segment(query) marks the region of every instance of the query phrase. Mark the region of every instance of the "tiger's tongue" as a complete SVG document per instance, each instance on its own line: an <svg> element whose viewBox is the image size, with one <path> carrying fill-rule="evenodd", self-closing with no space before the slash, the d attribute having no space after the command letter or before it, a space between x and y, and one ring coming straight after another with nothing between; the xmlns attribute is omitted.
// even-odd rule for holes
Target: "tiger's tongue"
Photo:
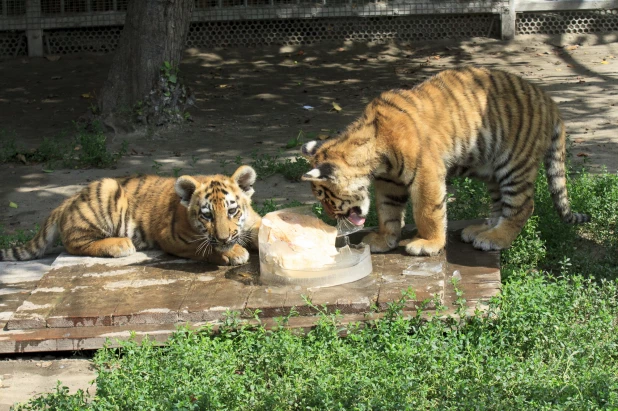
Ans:
<svg viewBox="0 0 618 411"><path fill-rule="evenodd" d="M347 218L350 222L358 226L360 226L364 224L365 222L365 218L363 218L356 213L351 211Z"/></svg>

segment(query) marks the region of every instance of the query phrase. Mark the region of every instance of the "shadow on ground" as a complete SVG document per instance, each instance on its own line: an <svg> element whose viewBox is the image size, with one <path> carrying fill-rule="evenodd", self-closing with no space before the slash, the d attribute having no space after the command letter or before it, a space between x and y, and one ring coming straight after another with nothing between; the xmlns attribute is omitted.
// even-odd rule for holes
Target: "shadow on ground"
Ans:
<svg viewBox="0 0 618 411"><path fill-rule="evenodd" d="M231 173L239 163L251 163L259 155L289 157L298 155L298 148L286 149L286 145L302 131L306 138L335 135L360 114L364 106L382 91L392 88L410 88L441 70L463 64L472 64L509 70L539 84L549 91L561 107L571 138L575 164L584 163L592 170L607 166L610 171L618 170L618 86L617 66L618 46L615 34L579 36L522 36L517 41L508 43L491 39L475 39L463 41L439 41L404 44L331 44L297 47L269 47L249 49L188 50L180 68L186 81L196 94L196 105L191 111L194 121L174 130L158 130L132 135L108 135L111 149L118 148L123 140L129 141L128 155L121 159L115 169L55 170L51 173L43 173L44 165L0 164L0 224L13 228L30 228L69 195L88 182L101 177L160 172L165 175ZM18 58L1 62L0 73L6 84L0 88L0 121L3 141L14 137L17 144L30 149L38 146L44 138L68 138L74 121L90 108L110 66L110 55L63 56L60 60ZM306 184L289 182L280 176L274 176L257 183L255 200L260 204L267 200L279 202L313 200ZM11 201L18 205L17 209L5 206ZM343 109L335 111L333 102Z"/></svg>

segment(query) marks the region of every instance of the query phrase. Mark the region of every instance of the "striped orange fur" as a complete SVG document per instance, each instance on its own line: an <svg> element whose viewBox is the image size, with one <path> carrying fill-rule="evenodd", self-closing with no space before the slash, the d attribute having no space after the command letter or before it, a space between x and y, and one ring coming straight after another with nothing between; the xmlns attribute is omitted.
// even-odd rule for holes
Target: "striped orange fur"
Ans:
<svg viewBox="0 0 618 411"><path fill-rule="evenodd" d="M181 257L212 262L221 265L237 265L247 263L249 256L247 247L257 248L257 237L261 219L251 206L252 186L256 178L256 172L249 166L240 166L231 177L221 175L199 176L182 176L177 179L154 176L133 177L114 179L106 178L91 183L80 192L69 198L52 212L34 238L23 246L0 251L0 261L18 261L42 258L47 248L60 237L64 246L70 254L103 257L120 257L129 255L140 249L159 248L171 254Z"/></svg>
<svg viewBox="0 0 618 411"><path fill-rule="evenodd" d="M471 67L442 71L411 90L392 90L383 93L366 107L362 116L350 125L339 138L322 142L313 141L305 144L302 149L314 168L302 177L311 182L314 194L331 214L359 223L368 212L370 183L374 183L379 223L379 230L364 237L373 252L384 252L396 248L400 239L406 203L411 198L418 235L413 239L400 242L410 255L434 255L444 248L446 237L446 176L462 175L478 178L486 182L493 202L492 213L486 224L467 227L462 233L462 239L483 250L499 250L509 247L533 212L534 183L542 159L545 163L547 179L555 207L562 220L567 223L589 222L589 215L572 213L567 196L565 162L565 127L556 103L537 86L515 75L502 71Z"/></svg>

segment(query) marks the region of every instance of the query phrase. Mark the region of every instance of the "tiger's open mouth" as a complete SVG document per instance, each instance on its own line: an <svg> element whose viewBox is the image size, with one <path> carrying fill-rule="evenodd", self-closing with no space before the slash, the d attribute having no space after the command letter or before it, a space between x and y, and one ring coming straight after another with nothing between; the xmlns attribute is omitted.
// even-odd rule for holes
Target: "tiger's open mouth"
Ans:
<svg viewBox="0 0 618 411"><path fill-rule="evenodd" d="M353 207L349 209L346 215L343 215L335 212L331 205L322 201L323 208L326 212L329 217L336 219L340 219L344 218L353 224L357 226L362 226L365 222L366 218L361 215L361 209L358 207Z"/></svg>
<svg viewBox="0 0 618 411"><path fill-rule="evenodd" d="M346 218L352 223L357 226L362 226L365 222L366 218L361 215L361 211L359 207L352 207L354 208L350 209Z"/></svg>

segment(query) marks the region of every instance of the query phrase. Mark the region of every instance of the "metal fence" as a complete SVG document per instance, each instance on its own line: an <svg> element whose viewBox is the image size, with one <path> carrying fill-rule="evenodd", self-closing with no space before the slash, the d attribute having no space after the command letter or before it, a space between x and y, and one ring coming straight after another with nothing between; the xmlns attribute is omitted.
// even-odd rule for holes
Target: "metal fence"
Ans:
<svg viewBox="0 0 618 411"><path fill-rule="evenodd" d="M466 1L461 0L196 0L186 47L252 46L271 44L304 44L325 41L357 41L418 40L483 36L509 38L519 35L539 33L583 33L618 30L618 0L604 1L581 0L577 1L547 0L543 1L489 0ZM85 52L108 52L115 49L124 23L128 0L0 0L0 56L63 54Z"/></svg>

